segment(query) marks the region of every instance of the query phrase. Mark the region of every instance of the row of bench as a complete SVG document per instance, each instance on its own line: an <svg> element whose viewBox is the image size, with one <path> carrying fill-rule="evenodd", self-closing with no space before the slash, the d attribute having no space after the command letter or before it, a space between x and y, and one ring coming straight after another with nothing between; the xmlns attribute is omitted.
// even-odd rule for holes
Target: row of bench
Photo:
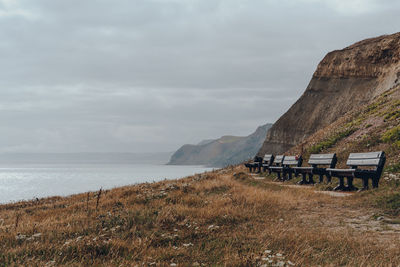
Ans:
<svg viewBox="0 0 400 267"><path fill-rule="evenodd" d="M372 188L377 188L383 169L386 160L384 151L378 152L356 153L351 153L348 158L346 163L349 168L345 169L341 169L335 168L337 163L337 158L335 153L329 154L311 154L308 163L308 167L302 167L303 160L301 156L291 156L279 155L275 156L271 154L267 154L262 158L256 156L253 161L244 165L251 171L263 172L276 173L279 180L285 181L291 179L294 174L297 178L300 174L303 177L299 184L314 184L314 175L318 175L320 184L326 176L327 182L330 183L333 176L339 178L339 185L333 189L335 190L350 191L359 190L352 184L355 177L363 180L363 190L369 189L369 179L372 179ZM345 185L345 177L347 180L347 185Z"/></svg>

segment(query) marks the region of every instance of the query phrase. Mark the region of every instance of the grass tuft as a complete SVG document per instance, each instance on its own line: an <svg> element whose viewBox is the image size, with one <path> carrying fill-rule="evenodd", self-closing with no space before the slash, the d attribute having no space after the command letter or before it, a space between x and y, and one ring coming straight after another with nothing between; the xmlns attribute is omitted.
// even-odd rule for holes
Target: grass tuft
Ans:
<svg viewBox="0 0 400 267"><path fill-rule="evenodd" d="M357 128L348 128L334 135L329 137L321 142L312 146L309 151L311 153L309 154L314 154L319 153L323 151L332 147L341 140L349 136L355 132L356 130L357 132Z"/></svg>
<svg viewBox="0 0 400 267"><path fill-rule="evenodd" d="M395 146L400 147L400 125L399 125L390 129L383 133L381 140L386 143L393 143Z"/></svg>
<svg viewBox="0 0 400 267"><path fill-rule="evenodd" d="M387 213L391 215L399 215L400 213L400 193L391 193L391 194L380 196L376 201L376 205Z"/></svg>

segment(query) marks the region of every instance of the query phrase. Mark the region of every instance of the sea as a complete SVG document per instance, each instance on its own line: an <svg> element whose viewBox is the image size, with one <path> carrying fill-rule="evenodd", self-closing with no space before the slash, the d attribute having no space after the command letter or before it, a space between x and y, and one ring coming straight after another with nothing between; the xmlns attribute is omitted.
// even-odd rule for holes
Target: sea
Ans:
<svg viewBox="0 0 400 267"><path fill-rule="evenodd" d="M169 153L152 155L151 153L143 154L123 153L81 153L71 154L50 153L46 154L0 154L0 204L53 196L64 196L91 191L97 191L101 188L107 189L134 184L180 178L195 174L214 170L203 166L190 166L166 165Z"/></svg>

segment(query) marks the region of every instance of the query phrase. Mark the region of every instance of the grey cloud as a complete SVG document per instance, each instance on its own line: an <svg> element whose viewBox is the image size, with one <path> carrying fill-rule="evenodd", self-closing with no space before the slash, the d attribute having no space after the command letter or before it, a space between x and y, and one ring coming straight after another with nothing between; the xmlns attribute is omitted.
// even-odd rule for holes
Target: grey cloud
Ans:
<svg viewBox="0 0 400 267"><path fill-rule="evenodd" d="M327 52L344 47L361 39L398 31L400 4L395 1L351 1L339 0L261 1L218 0L132 1L82 1L74 0L4 1L0 2L0 113L2 136L0 144L4 151L30 151L67 152L84 151L163 151L176 149L179 145L225 134L248 134L261 124L274 121L301 95L318 63Z"/></svg>

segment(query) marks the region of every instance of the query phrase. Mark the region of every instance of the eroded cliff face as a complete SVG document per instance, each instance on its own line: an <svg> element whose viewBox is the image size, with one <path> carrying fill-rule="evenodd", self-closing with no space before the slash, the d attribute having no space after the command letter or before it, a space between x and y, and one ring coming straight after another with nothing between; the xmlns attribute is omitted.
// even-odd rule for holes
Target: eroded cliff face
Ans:
<svg viewBox="0 0 400 267"><path fill-rule="evenodd" d="M273 153L278 154L286 151L320 129L330 124L346 113L364 104L368 103L376 96L400 83L400 33L396 33L360 41L346 48L328 53L319 64L306 90L298 100L272 127L267 134L266 139L258 154Z"/></svg>

